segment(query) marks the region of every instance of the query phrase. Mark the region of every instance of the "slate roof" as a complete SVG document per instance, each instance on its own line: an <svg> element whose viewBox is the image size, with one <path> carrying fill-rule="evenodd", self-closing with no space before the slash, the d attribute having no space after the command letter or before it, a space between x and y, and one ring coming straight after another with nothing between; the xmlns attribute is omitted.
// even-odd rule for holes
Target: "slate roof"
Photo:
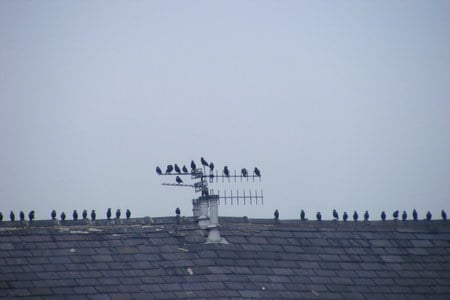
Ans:
<svg viewBox="0 0 450 300"><path fill-rule="evenodd" d="M102 220L87 224L83 221L65 221L63 225L50 221L35 221L28 224L5 222L0 223L0 298L29 297L35 299L67 298L118 299L216 299L223 298L316 299L450 299L450 221L363 221L353 222L280 220L282 221L239 218L220 218L220 233L230 244L205 244L208 230L202 230L188 218L181 224L176 224L175 217L110 221Z"/></svg>

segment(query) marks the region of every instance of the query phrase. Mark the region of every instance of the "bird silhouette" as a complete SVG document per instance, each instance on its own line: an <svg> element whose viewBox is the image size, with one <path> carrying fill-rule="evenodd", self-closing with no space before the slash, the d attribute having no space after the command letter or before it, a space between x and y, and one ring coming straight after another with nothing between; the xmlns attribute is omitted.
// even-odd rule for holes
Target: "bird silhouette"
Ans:
<svg viewBox="0 0 450 300"><path fill-rule="evenodd" d="M428 211L426 215L426 218L429 222L432 218L432 215L430 211Z"/></svg>
<svg viewBox="0 0 450 300"><path fill-rule="evenodd" d="M445 211L443 210L441 210L441 216L444 221L448 220L447 219L447 215Z"/></svg>
<svg viewBox="0 0 450 300"><path fill-rule="evenodd" d="M56 219L57 214L55 210L52 210L51 215L51 219L54 220Z"/></svg>
<svg viewBox="0 0 450 300"><path fill-rule="evenodd" d="M95 210L92 210L91 213L91 219L95 221L96 217L96 213Z"/></svg>
<svg viewBox="0 0 450 300"><path fill-rule="evenodd" d="M382 221L385 221L386 219L386 213L383 211L382 210L381 217Z"/></svg>
<svg viewBox="0 0 450 300"><path fill-rule="evenodd" d="M180 209L178 206L175 211L176 215L180 215L181 213Z"/></svg>
<svg viewBox="0 0 450 300"><path fill-rule="evenodd" d="M212 161L209 165L210 171L211 173L214 169L214 164Z"/></svg>
<svg viewBox="0 0 450 300"><path fill-rule="evenodd" d="M274 216L277 221L279 218L279 212L277 208L274 212Z"/></svg>
<svg viewBox="0 0 450 300"><path fill-rule="evenodd" d="M333 211L333 213L332 214L334 219L337 220L339 219L339 217L337 212L334 208Z"/></svg>
<svg viewBox="0 0 450 300"><path fill-rule="evenodd" d="M407 218L407 214L406 211L403 211L402 215L402 219L404 222Z"/></svg>
<svg viewBox="0 0 450 300"><path fill-rule="evenodd" d="M367 210L366 210L364 214L364 220L367 221L369 220L369 214Z"/></svg>
<svg viewBox="0 0 450 300"><path fill-rule="evenodd" d="M116 215L116 219L120 219L121 213L120 209L117 209L115 215Z"/></svg>
<svg viewBox="0 0 450 300"><path fill-rule="evenodd" d="M416 210L417 209L413 209L413 214L412 212L413 220L416 221L418 220L418 214Z"/></svg>
<svg viewBox="0 0 450 300"><path fill-rule="evenodd" d="M194 161L192 160L191 159L191 164L190 164L192 172L193 171L197 170L196 169L196 165Z"/></svg>
<svg viewBox="0 0 450 300"><path fill-rule="evenodd" d="M241 173L243 177L247 177L248 175L248 171L244 168L242 168Z"/></svg>
<svg viewBox="0 0 450 300"><path fill-rule="evenodd" d="M130 219L131 215L131 212L128 208L126 211L126 219Z"/></svg>
<svg viewBox="0 0 450 300"><path fill-rule="evenodd" d="M353 219L355 221L359 220L358 219L358 213L355 211L354 210Z"/></svg>
<svg viewBox="0 0 450 300"><path fill-rule="evenodd" d="M176 173L181 174L181 170L179 166L176 164L174 164L174 168L176 172Z"/></svg>
<svg viewBox="0 0 450 300"><path fill-rule="evenodd" d="M65 213L63 211L60 216L60 219L63 221L65 221L66 217Z"/></svg>
<svg viewBox="0 0 450 300"><path fill-rule="evenodd" d="M74 221L78 220L78 214L76 210L74 210L72 216L73 216L73 220L76 220Z"/></svg>
<svg viewBox="0 0 450 300"><path fill-rule="evenodd" d="M23 211L20 211L19 215L20 221L24 221L25 219L25 215Z"/></svg>
<svg viewBox="0 0 450 300"><path fill-rule="evenodd" d="M182 168L183 173L188 173L188 170L186 166L184 164Z"/></svg>
<svg viewBox="0 0 450 300"><path fill-rule="evenodd" d="M397 209L396 212L395 210L393 214L394 220L397 220L399 216L399 212Z"/></svg>
<svg viewBox="0 0 450 300"><path fill-rule="evenodd" d="M209 167L209 165L207 161L202 157L201 158L201 164L206 167Z"/></svg>
<svg viewBox="0 0 450 300"><path fill-rule="evenodd" d="M111 210L111 208L108 208L107 213L106 215L108 220L110 220L112 215Z"/></svg>
<svg viewBox="0 0 450 300"><path fill-rule="evenodd" d="M171 173L173 170L173 166L169 164L166 169L166 173Z"/></svg>
<svg viewBox="0 0 450 300"><path fill-rule="evenodd" d="M343 221L347 221L348 220L348 216L347 212L344 212L343 215Z"/></svg>
<svg viewBox="0 0 450 300"><path fill-rule="evenodd" d="M176 182L179 184L183 183L182 179L178 176L176 176Z"/></svg>
<svg viewBox="0 0 450 300"><path fill-rule="evenodd" d="M224 175L227 177L229 177L230 176L228 167L226 165L223 170Z"/></svg>
<svg viewBox="0 0 450 300"><path fill-rule="evenodd" d="M256 167L254 169L254 173L257 177L261 177L261 173L259 169Z"/></svg>
<svg viewBox="0 0 450 300"><path fill-rule="evenodd" d="M33 221L35 217L35 211L33 210L31 211L30 211L28 215L29 221Z"/></svg>
<svg viewBox="0 0 450 300"><path fill-rule="evenodd" d="M87 214L88 216L87 210L83 210L82 214L83 220L87 220Z"/></svg>
<svg viewBox="0 0 450 300"><path fill-rule="evenodd" d="M15 221L15 215L13 211L11 211L10 214L10 219L11 221Z"/></svg>
<svg viewBox="0 0 450 300"><path fill-rule="evenodd" d="M305 211L302 209L300 213L300 218L303 222L305 219Z"/></svg>
<svg viewBox="0 0 450 300"><path fill-rule="evenodd" d="M0 222L3 221L3 215L0 211Z"/></svg>
<svg viewBox="0 0 450 300"><path fill-rule="evenodd" d="M318 221L322 221L321 220L322 216L321 218L321 214L322 213L318 212L316 214L316 218Z"/></svg>
<svg viewBox="0 0 450 300"><path fill-rule="evenodd" d="M158 165L156 168L156 171L158 175L162 175L162 171L160 167Z"/></svg>

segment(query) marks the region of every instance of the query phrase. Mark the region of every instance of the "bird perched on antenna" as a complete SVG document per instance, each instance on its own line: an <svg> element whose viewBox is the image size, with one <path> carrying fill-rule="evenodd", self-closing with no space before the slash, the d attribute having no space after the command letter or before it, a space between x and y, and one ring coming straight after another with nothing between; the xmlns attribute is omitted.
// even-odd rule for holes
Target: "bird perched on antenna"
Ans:
<svg viewBox="0 0 450 300"><path fill-rule="evenodd" d="M402 216L402 221L405 221L407 219L407 215L406 211L403 211Z"/></svg>
<svg viewBox="0 0 450 300"><path fill-rule="evenodd" d="M300 213L300 218L303 222L305 219L305 211L302 209Z"/></svg>
<svg viewBox="0 0 450 300"><path fill-rule="evenodd" d="M180 215L181 213L180 209L178 206L175 211L176 215Z"/></svg>
<svg viewBox="0 0 450 300"><path fill-rule="evenodd" d="M106 215L108 220L110 220L112 215L111 208L108 208L107 213Z"/></svg>
<svg viewBox="0 0 450 300"><path fill-rule="evenodd" d="M416 210L414 208L413 210L413 214L412 212L413 220L416 221L418 220L418 215Z"/></svg>
<svg viewBox="0 0 450 300"><path fill-rule="evenodd" d="M73 216L73 220L76 220L74 221L78 220L78 214L76 210L74 210L72 216Z"/></svg>
<svg viewBox="0 0 450 300"><path fill-rule="evenodd" d="M25 215L23 211L20 211L19 215L20 221L24 221L25 219Z"/></svg>
<svg viewBox="0 0 450 300"><path fill-rule="evenodd" d="M254 169L254 173L257 177L261 177L261 173L259 169L256 167Z"/></svg>
<svg viewBox="0 0 450 300"><path fill-rule="evenodd" d="M183 183L182 179L178 176L176 176L176 182L179 184Z"/></svg>
<svg viewBox="0 0 450 300"><path fill-rule="evenodd" d="M445 211L443 210L441 210L441 215L443 220L446 221L447 219L447 215Z"/></svg>
<svg viewBox="0 0 450 300"><path fill-rule="evenodd" d="M243 177L247 177L248 175L248 171L244 168L242 168L241 173Z"/></svg>
<svg viewBox="0 0 450 300"><path fill-rule="evenodd" d="M275 220L279 220L279 212L277 208L274 212L274 216Z"/></svg>
<svg viewBox="0 0 450 300"><path fill-rule="evenodd" d="M131 213L130 209L127 209L126 212L126 219L130 219L131 215Z"/></svg>
<svg viewBox="0 0 450 300"><path fill-rule="evenodd" d="M173 166L169 164L166 169L166 174L171 173L173 170Z"/></svg>
<svg viewBox="0 0 450 300"><path fill-rule="evenodd" d="M428 211L426 215L426 218L429 222L432 218L432 215L430 211Z"/></svg>
<svg viewBox="0 0 450 300"><path fill-rule="evenodd" d="M194 161L192 160L191 159L191 164L190 164L192 172L196 170L196 165Z"/></svg>
<svg viewBox="0 0 450 300"><path fill-rule="evenodd" d="M162 171L160 167L158 165L156 168L156 171L158 175L162 175Z"/></svg>
<svg viewBox="0 0 450 300"><path fill-rule="evenodd" d="M63 211L60 216L60 219L63 221L65 221L66 217L65 213Z"/></svg>
<svg viewBox="0 0 450 300"><path fill-rule="evenodd" d="M10 220L13 221L15 220L15 215L13 211L11 211L10 214Z"/></svg>
<svg viewBox="0 0 450 300"><path fill-rule="evenodd" d="M355 221L359 220L358 219L358 213L355 211L354 210L353 219Z"/></svg>
<svg viewBox="0 0 450 300"><path fill-rule="evenodd" d="M96 218L96 214L95 210L92 210L91 213L91 218L94 222Z"/></svg>
<svg viewBox="0 0 450 300"><path fill-rule="evenodd" d="M347 212L344 212L343 215L343 221L347 222L346 221L348 220L348 216Z"/></svg>
<svg viewBox="0 0 450 300"><path fill-rule="evenodd" d="M34 220L35 216L35 211L33 210L29 212L28 217L30 222Z"/></svg>
<svg viewBox="0 0 450 300"><path fill-rule="evenodd" d="M366 210L364 214L364 220L367 221L369 220L369 214L367 210Z"/></svg>
<svg viewBox="0 0 450 300"><path fill-rule="evenodd" d="M321 220L322 216L321 218L321 214L322 213L318 212L316 214L316 218L318 221L322 221Z"/></svg>
<svg viewBox="0 0 450 300"><path fill-rule="evenodd" d="M339 218L339 217L337 212L334 208L332 213L334 220L338 220Z"/></svg>
<svg viewBox="0 0 450 300"><path fill-rule="evenodd" d="M397 220L399 216L399 212L397 209L396 212L395 210L393 214L394 220Z"/></svg>
<svg viewBox="0 0 450 300"><path fill-rule="evenodd" d="M228 167L226 165L223 170L224 175L227 177L229 177L230 176Z"/></svg>
<svg viewBox="0 0 450 300"><path fill-rule="evenodd" d="M51 214L51 218L52 220L56 220L56 218L57 214L55 210L52 210Z"/></svg>
<svg viewBox="0 0 450 300"><path fill-rule="evenodd" d="M186 166L184 164L182 168L183 173L188 173L188 170Z"/></svg>
<svg viewBox="0 0 450 300"><path fill-rule="evenodd" d="M83 210L82 214L83 220L87 220L87 216L88 216L87 210Z"/></svg>
<svg viewBox="0 0 450 300"><path fill-rule="evenodd" d="M206 167L209 167L209 165L207 161L202 157L201 158L201 164Z"/></svg>
<svg viewBox="0 0 450 300"><path fill-rule="evenodd" d="M385 221L386 219L386 213L383 211L382 210L381 217L382 221Z"/></svg>
<svg viewBox="0 0 450 300"><path fill-rule="evenodd" d="M214 163L212 162L209 164L210 172L213 172L214 168Z"/></svg>
<svg viewBox="0 0 450 300"><path fill-rule="evenodd" d="M176 173L181 174L181 170L179 166L176 164L174 164L174 168Z"/></svg>

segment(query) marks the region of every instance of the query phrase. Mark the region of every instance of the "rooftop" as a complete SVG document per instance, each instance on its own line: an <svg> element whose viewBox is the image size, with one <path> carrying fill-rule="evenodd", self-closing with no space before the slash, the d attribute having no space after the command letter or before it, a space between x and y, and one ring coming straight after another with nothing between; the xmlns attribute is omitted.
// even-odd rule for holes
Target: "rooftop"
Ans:
<svg viewBox="0 0 450 300"><path fill-rule="evenodd" d="M315 221L256 219L233 217L219 217L221 235L229 244L207 244L208 230L199 229L193 218L182 218L178 225L176 217L161 217L124 220L0 222L0 298L29 297L34 299L65 298L124 299L182 299L257 298L280 299L450 299L450 222L444 221Z"/></svg>

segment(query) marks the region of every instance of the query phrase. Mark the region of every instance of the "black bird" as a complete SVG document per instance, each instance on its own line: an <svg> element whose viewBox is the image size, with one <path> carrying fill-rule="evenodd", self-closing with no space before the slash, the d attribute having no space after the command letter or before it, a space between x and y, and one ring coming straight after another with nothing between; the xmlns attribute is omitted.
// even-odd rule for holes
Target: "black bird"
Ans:
<svg viewBox="0 0 450 300"><path fill-rule="evenodd" d="M359 220L358 219L358 213L355 211L354 210L353 219L355 221Z"/></svg>
<svg viewBox="0 0 450 300"><path fill-rule="evenodd" d="M66 217L65 213L63 211L60 216L61 220L64 221L65 221Z"/></svg>
<svg viewBox="0 0 450 300"><path fill-rule="evenodd" d="M300 213L300 218L303 222L305 219L305 211L302 209Z"/></svg>
<svg viewBox="0 0 450 300"><path fill-rule="evenodd" d="M11 211L10 214L10 220L13 221L15 220L15 215L13 211Z"/></svg>
<svg viewBox="0 0 450 300"><path fill-rule="evenodd" d="M320 221L321 221L321 217L322 219L321 214L320 212L317 212L316 215L317 220Z"/></svg>
<svg viewBox="0 0 450 300"><path fill-rule="evenodd" d="M224 175L227 177L229 177L230 173L229 175L229 170L227 166L225 166L223 170Z"/></svg>
<svg viewBox="0 0 450 300"><path fill-rule="evenodd" d="M256 166L254 169L254 173L257 177L261 177L261 175L260 171Z"/></svg>
<svg viewBox="0 0 450 300"><path fill-rule="evenodd" d="M202 157L201 158L201 162L203 166L208 167L209 167L209 165L207 161Z"/></svg>
<svg viewBox="0 0 450 300"><path fill-rule="evenodd" d="M333 213L332 214L334 219L337 220L339 219L339 217L337 212L334 208L333 211Z"/></svg>
<svg viewBox="0 0 450 300"><path fill-rule="evenodd" d="M183 183L182 179L178 176L176 176L176 182L179 184Z"/></svg>
<svg viewBox="0 0 450 300"><path fill-rule="evenodd" d="M120 209L117 209L115 215L116 215L116 219L120 219L121 213Z"/></svg>
<svg viewBox="0 0 450 300"><path fill-rule="evenodd" d="M426 215L426 218L429 222L432 218L432 215L430 211L428 211Z"/></svg>
<svg viewBox="0 0 450 300"><path fill-rule="evenodd" d="M173 166L172 165L168 165L166 169L166 173L171 173L173 170Z"/></svg>
<svg viewBox="0 0 450 300"><path fill-rule="evenodd" d="M87 210L83 210L82 214L83 220L87 220L87 214L88 216Z"/></svg>
<svg viewBox="0 0 450 300"><path fill-rule="evenodd" d="M35 211L33 210L31 211L30 211L28 215L29 221L33 221L35 217Z"/></svg>
<svg viewBox="0 0 450 300"><path fill-rule="evenodd" d="M196 165L194 161L192 160L191 159L191 164L190 164L192 172L193 171L196 169Z"/></svg>
<svg viewBox="0 0 450 300"><path fill-rule="evenodd" d="M382 210L381 217L382 221L385 221L386 219L386 213L383 211Z"/></svg>
<svg viewBox="0 0 450 300"><path fill-rule="evenodd" d="M399 212L397 209L393 214L394 219L397 220L399 216Z"/></svg>
<svg viewBox="0 0 450 300"><path fill-rule="evenodd" d="M20 221L24 221L25 219L25 215L23 211L20 211L19 215Z"/></svg>
<svg viewBox="0 0 450 300"><path fill-rule="evenodd" d="M275 221L276 220L280 219L279 218L279 213L277 208L274 212Z"/></svg>
<svg viewBox="0 0 450 300"><path fill-rule="evenodd" d="M343 221L347 221L348 220L348 216L347 212L344 212L343 215Z"/></svg>
<svg viewBox="0 0 450 300"><path fill-rule="evenodd" d="M242 168L241 173L243 177L247 177L248 175L248 171L244 168Z"/></svg>
<svg viewBox="0 0 450 300"><path fill-rule="evenodd" d="M212 161L209 165L209 166L211 173L214 169L214 164Z"/></svg>
<svg viewBox="0 0 450 300"><path fill-rule="evenodd" d="M52 210L51 215L51 219L54 220L56 219L57 214L55 210Z"/></svg>
<svg viewBox="0 0 450 300"><path fill-rule="evenodd" d="M162 175L162 171L160 167L158 165L156 168L156 171L158 175Z"/></svg>
<svg viewBox="0 0 450 300"><path fill-rule="evenodd" d="M175 171L179 174L181 174L181 170L179 166L176 164L174 164Z"/></svg>
<svg viewBox="0 0 450 300"><path fill-rule="evenodd" d="M126 211L126 218L129 219L130 219L131 216L131 212L128 208Z"/></svg>
<svg viewBox="0 0 450 300"><path fill-rule="evenodd" d="M417 221L418 219L418 215L416 210L414 209L413 208L413 213L412 214L414 221Z"/></svg>
<svg viewBox="0 0 450 300"><path fill-rule="evenodd" d="M112 215L111 210L111 208L108 208L107 213L106 215L108 220L110 220Z"/></svg>
<svg viewBox="0 0 450 300"><path fill-rule="evenodd" d="M96 213L95 210L92 210L91 213L91 219L95 221L96 217Z"/></svg>
<svg viewBox="0 0 450 300"><path fill-rule="evenodd" d="M402 219L404 222L407 218L407 214L406 211L403 211L402 215Z"/></svg>
<svg viewBox="0 0 450 300"><path fill-rule="evenodd" d="M364 220L367 221L369 220L369 214L367 210L366 210L364 214Z"/></svg>
<svg viewBox="0 0 450 300"><path fill-rule="evenodd" d="M443 220L446 221L447 219L447 215L445 211L443 210L441 210L441 215Z"/></svg>
<svg viewBox="0 0 450 300"><path fill-rule="evenodd" d="M186 166L184 165L183 164L182 170L184 173L188 173L188 170Z"/></svg>
<svg viewBox="0 0 450 300"><path fill-rule="evenodd" d="M180 215L181 213L180 209L178 206L175 211L176 215Z"/></svg>
<svg viewBox="0 0 450 300"><path fill-rule="evenodd" d="M75 222L78 218L78 214L76 210L74 210L73 213L73 220L75 220Z"/></svg>
<svg viewBox="0 0 450 300"><path fill-rule="evenodd" d="M0 211L0 222L3 221L3 215Z"/></svg>

